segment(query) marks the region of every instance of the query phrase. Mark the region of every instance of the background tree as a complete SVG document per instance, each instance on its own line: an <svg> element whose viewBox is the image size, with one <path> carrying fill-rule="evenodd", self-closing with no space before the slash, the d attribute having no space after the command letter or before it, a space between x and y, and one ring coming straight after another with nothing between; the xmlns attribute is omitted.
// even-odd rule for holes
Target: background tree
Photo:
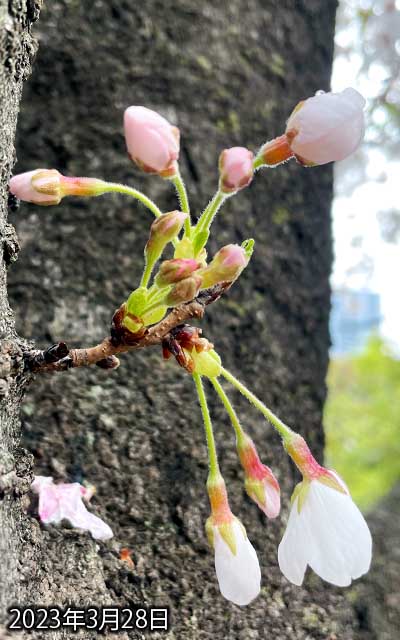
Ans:
<svg viewBox="0 0 400 640"><path fill-rule="evenodd" d="M3 540L22 564L6 572L1 581L8 601L55 603L139 603L171 606L173 638L261 638L273 633L275 638L353 638L356 625L342 593L309 576L303 589L295 589L284 580L277 567L276 547L283 530L282 521L267 524L244 497L229 425L218 406L213 407L224 473L231 486L232 508L245 521L265 569L263 594L249 609L239 610L218 596L203 526L209 511L204 485L207 468L203 430L190 379L171 364L162 362L159 349L126 356L120 369L108 374L97 368L35 378L23 405L23 446L35 456L35 472L68 481L87 479L97 487L97 512L114 527L115 540L99 546L77 531L42 527L21 509L28 499L16 500L16 494L26 492L32 475L31 456L17 447L19 431L17 412L24 376L13 378L7 403L14 440L4 438L4 459L16 460L5 503ZM283 130L285 117L299 100L329 86L336 1L320 1L228 3L175 2L172 8L153 0L140 7L124 0L79 3L55 0L44 10L37 33L41 44L33 78L27 85L19 122L19 171L47 165L70 175L93 175L133 184L149 193L166 211L175 208L174 194L163 181L141 177L126 156L122 134L122 110L130 104L145 104L173 120L183 132L183 170L194 206L200 207L214 191L219 150L239 143L253 148ZM321 420L327 361L331 245L329 211L332 189L332 169L305 170L294 163L278 171L263 174L250 189L228 204L217 222L218 246L254 235L258 243L251 266L231 293L212 308L202 326L229 365L290 424L298 428L321 456L323 443ZM117 195L91 201L71 201L49 211L23 205L13 217L24 252L10 273L10 294L20 333L43 347L62 339L75 346L91 344L105 334L113 311L140 279L141 251L149 224L148 213ZM296 476L267 424L236 398L246 426L258 441L267 463L277 469L287 503ZM132 549L133 570L119 559L121 547ZM12 323L4 306L4 318Z"/></svg>

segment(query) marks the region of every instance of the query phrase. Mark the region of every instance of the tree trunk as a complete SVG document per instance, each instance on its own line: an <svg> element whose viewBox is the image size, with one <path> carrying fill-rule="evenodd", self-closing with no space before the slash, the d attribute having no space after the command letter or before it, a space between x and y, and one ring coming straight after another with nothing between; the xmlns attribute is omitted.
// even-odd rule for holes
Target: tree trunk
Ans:
<svg viewBox="0 0 400 640"><path fill-rule="evenodd" d="M89 481L98 488L93 507L115 530L112 542L97 544L89 536L70 529L39 526L33 507L26 516L28 484L32 476L31 457L18 448L20 434L17 414L24 378L13 377L4 406L3 457L11 487L4 500L3 537L8 565L2 579L6 602L42 604L149 604L171 607L171 633L158 636L183 640L207 638L258 639L353 638L353 620L342 593L309 574L303 588L293 588L279 573L276 553L296 475L271 428L238 396L235 402L264 459L275 470L283 487L284 518L268 523L244 496L229 423L216 402L212 403L221 460L234 512L242 519L260 555L263 572L263 594L245 610L228 603L219 595L203 526L210 510L205 489L207 462L201 419L190 378L173 364L162 362L159 348L122 356L121 368L110 373L95 368L35 377L22 404L23 446L35 456L35 473L66 481ZM144 178L127 158L121 127L123 109L130 104L143 104L161 112L180 127L182 134L182 169L195 211L204 206L217 185L216 168L219 150L234 145L256 146L284 131L285 119L297 101L329 86L336 0L198 2L183 0L171 4L150 0L141 5L123 0L104 2L51 0L43 11L37 34L41 44L33 76L26 88L19 122L18 171L52 166L69 175L90 175L132 184L152 196L165 212L177 207L170 185L157 178ZM249 384L284 420L305 435L317 455L322 456L323 434L321 423L328 349L329 279L331 264L330 205L332 193L331 166L305 170L294 163L257 176L252 187L228 202L215 223L213 248L254 236L257 247L249 268L228 294L210 308L201 325L229 368ZM10 273L9 293L17 319L19 334L43 347L63 339L71 346L90 346L107 334L112 312L137 284L141 274L142 252L150 220L147 211L119 195L89 200L67 200L57 208L44 209L24 204L13 217L23 251ZM1 100L6 104L8 154L3 174L2 198L12 161L12 140L18 97L6 62ZM15 342L3 282L1 305L4 334ZM122 547L132 550L133 570L118 558Z"/></svg>

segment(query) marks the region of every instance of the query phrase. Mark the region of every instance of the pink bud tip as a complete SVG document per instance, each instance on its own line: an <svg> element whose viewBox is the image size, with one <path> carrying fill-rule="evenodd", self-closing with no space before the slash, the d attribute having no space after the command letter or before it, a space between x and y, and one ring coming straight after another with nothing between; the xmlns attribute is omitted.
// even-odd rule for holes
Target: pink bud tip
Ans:
<svg viewBox="0 0 400 640"><path fill-rule="evenodd" d="M16 175L12 177L9 184L10 192L21 200L44 206L59 204L61 197L60 181L61 175L57 170L37 169L31 171Z"/></svg>
<svg viewBox="0 0 400 640"><path fill-rule="evenodd" d="M126 143L129 154L134 162L146 173L158 174L164 177L173 177L177 171L177 162L179 155L179 129L170 125L168 121L156 112L141 106L132 106L125 110L124 119L124 127Z"/></svg>
<svg viewBox="0 0 400 640"><path fill-rule="evenodd" d="M208 288L220 282L232 282L238 278L243 269L247 266L249 259L244 249L239 245L231 244L223 247L218 251L209 265L200 271L203 281L202 288Z"/></svg>
<svg viewBox="0 0 400 640"><path fill-rule="evenodd" d="M243 147L234 147L221 152L219 161L220 179L220 189L225 193L233 193L249 185L253 178L254 169L253 168L253 153L249 150Z"/></svg>
<svg viewBox="0 0 400 640"><path fill-rule="evenodd" d="M252 440L246 435L243 440L239 442L237 447L240 460L245 473L245 488L250 498L254 500L261 510L270 518L275 518L279 515L280 509L280 489L279 484L271 469L262 463L258 455L257 450Z"/></svg>
<svg viewBox="0 0 400 640"><path fill-rule="evenodd" d="M314 96L298 104L289 118L285 132L291 149L297 160L304 165L318 165L344 159L356 150L364 137L364 117L363 110L365 103L364 99L354 88L348 88L339 93L318 93Z"/></svg>
<svg viewBox="0 0 400 640"><path fill-rule="evenodd" d="M163 286L176 283L191 275L195 271L200 267L199 261L193 259L178 258L164 261L161 265L158 273L156 277L156 281L158 285Z"/></svg>

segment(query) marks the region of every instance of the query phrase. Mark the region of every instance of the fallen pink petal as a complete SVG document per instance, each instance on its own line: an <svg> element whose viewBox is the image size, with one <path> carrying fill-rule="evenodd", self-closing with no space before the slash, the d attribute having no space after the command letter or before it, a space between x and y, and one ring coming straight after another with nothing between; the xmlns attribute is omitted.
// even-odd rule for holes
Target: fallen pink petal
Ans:
<svg viewBox="0 0 400 640"><path fill-rule="evenodd" d="M32 490L39 495L39 519L45 524L58 524L66 519L73 527L89 531L93 538L100 540L107 540L113 537L113 533L110 527L99 517L89 512L84 504L83 499L89 501L93 494L93 489L85 487L78 483L68 483L54 484L52 477L36 476L31 486Z"/></svg>

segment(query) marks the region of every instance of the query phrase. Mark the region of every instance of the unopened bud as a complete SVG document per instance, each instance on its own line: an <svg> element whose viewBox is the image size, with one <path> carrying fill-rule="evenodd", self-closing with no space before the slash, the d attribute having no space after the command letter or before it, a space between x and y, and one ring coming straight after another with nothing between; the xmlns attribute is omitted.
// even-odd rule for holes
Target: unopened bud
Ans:
<svg viewBox="0 0 400 640"><path fill-rule="evenodd" d="M68 177L64 176L56 170L52 169L39 169L33 171L27 172L14 176L10 181L10 191L21 200L44 206L55 205L59 204L63 197L72 195L81 196L95 196L100 195L106 191L107 184L103 181L93 178L77 177Z"/></svg>
<svg viewBox="0 0 400 640"><path fill-rule="evenodd" d="M287 122L286 133L292 152L298 161L305 165L318 165L341 160L345 158L355 151L363 138L365 129L363 109L365 105L365 99L353 88L348 88L339 93L326 93L320 92L297 105Z"/></svg>
<svg viewBox="0 0 400 640"><path fill-rule="evenodd" d="M199 272L203 280L202 289L210 287L220 282L232 282L238 278L243 269L247 266L249 259L244 248L235 244L230 244L220 249L214 257L210 264Z"/></svg>
<svg viewBox="0 0 400 640"><path fill-rule="evenodd" d="M163 262L155 279L155 283L160 286L164 286L176 283L188 277L195 271L199 269L200 265L197 260L191 259L172 259Z"/></svg>
<svg viewBox="0 0 400 640"><path fill-rule="evenodd" d="M19 174L11 178L10 183L10 190L15 196L21 200L44 206L57 205L61 201L62 195L60 184L61 174L56 170L40 169Z"/></svg>
<svg viewBox="0 0 400 640"><path fill-rule="evenodd" d="M176 210L171 212L166 213L155 219L150 228L150 232L149 239L146 245L145 250L146 259L148 263L154 264L156 260L160 257L166 245L174 239L178 235L182 228L185 220L189 214Z"/></svg>
<svg viewBox="0 0 400 640"><path fill-rule="evenodd" d="M225 149L220 155L219 161L220 181L220 190L224 193L233 193L249 185L252 181L254 172L253 165L253 153L249 150L243 147L234 147L229 149Z"/></svg>
<svg viewBox="0 0 400 640"><path fill-rule="evenodd" d="M171 291L167 295L165 299L165 304L170 307L176 306L192 300L196 297L202 285L202 278L196 275L191 276L186 278L175 284Z"/></svg>
<svg viewBox="0 0 400 640"><path fill-rule="evenodd" d="M245 434L237 441L237 449L240 460L245 473L245 489L249 496L269 518L274 518L278 516L280 511L280 487L272 471L261 462L254 444L250 437Z"/></svg>
<svg viewBox="0 0 400 640"><path fill-rule="evenodd" d="M124 119L124 127L126 143L129 154L134 162L146 173L157 174L165 178L172 178L177 172L177 162L179 155L179 129L173 126L158 113L142 106L132 106L125 110Z"/></svg>
<svg viewBox="0 0 400 640"><path fill-rule="evenodd" d="M285 161L294 156L298 162L306 166L321 165L329 162L342 160L355 151L362 141L365 127L363 110L365 103L364 99L354 88L348 88L339 93L325 92L319 92L314 96L298 103L291 114L287 123L285 134L263 145L257 156L256 165L259 166L263 164L273 166Z"/></svg>

